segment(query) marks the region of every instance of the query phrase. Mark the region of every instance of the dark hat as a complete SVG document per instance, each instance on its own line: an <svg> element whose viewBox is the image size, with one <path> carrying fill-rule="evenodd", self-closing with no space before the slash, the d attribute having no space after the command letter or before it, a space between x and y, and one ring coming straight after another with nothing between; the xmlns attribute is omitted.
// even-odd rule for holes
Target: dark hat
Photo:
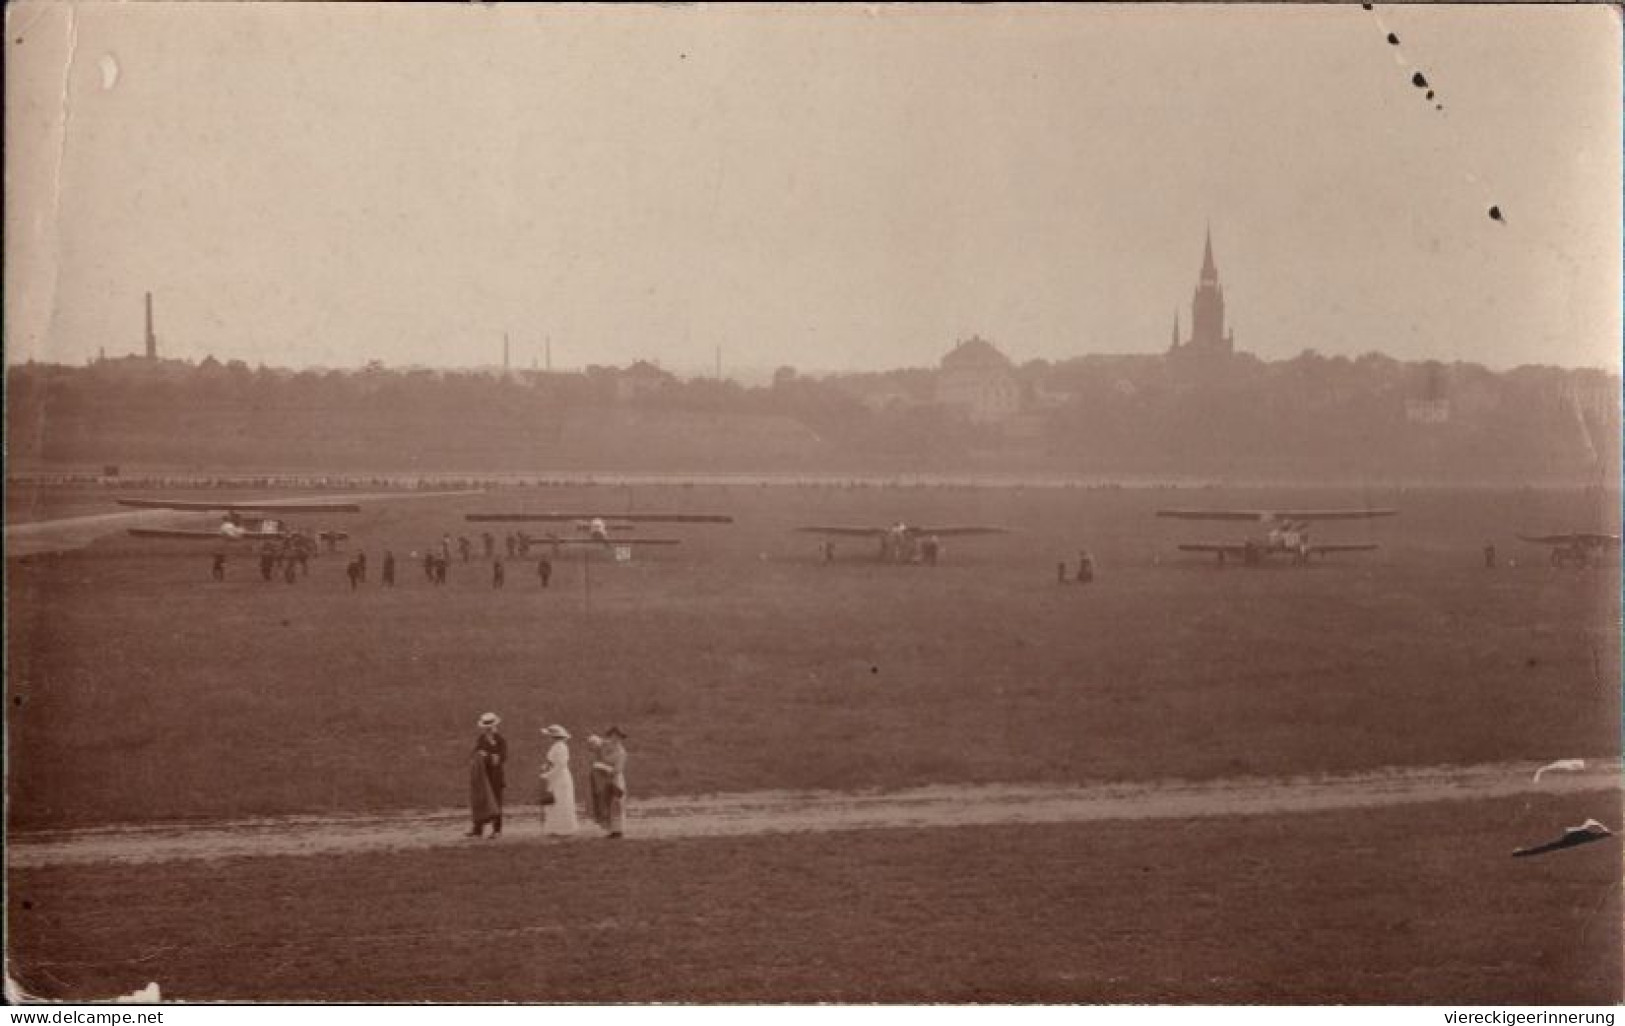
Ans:
<svg viewBox="0 0 1625 1026"><path fill-rule="evenodd" d="M618 726L612 726L605 731L604 737L609 738L619 738L625 740L629 736Z"/></svg>

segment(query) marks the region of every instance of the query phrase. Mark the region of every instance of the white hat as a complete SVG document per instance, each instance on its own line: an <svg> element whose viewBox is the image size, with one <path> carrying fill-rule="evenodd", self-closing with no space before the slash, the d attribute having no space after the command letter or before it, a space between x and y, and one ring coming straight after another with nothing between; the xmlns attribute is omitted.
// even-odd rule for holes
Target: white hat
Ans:
<svg viewBox="0 0 1625 1026"><path fill-rule="evenodd" d="M543 729L543 733L556 738L568 740L571 736L562 725L554 724Z"/></svg>
<svg viewBox="0 0 1625 1026"><path fill-rule="evenodd" d="M495 727L499 725L501 721L499 716L493 712L487 712L480 716L478 722L478 726L482 727Z"/></svg>

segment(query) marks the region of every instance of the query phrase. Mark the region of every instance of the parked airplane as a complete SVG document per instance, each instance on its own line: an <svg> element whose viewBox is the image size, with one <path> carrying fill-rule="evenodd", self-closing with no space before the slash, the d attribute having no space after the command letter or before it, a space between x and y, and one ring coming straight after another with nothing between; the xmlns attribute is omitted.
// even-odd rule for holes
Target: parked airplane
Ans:
<svg viewBox="0 0 1625 1026"><path fill-rule="evenodd" d="M1379 548L1376 544L1321 544L1310 542L1310 524L1319 521L1370 519L1397 515L1395 509L1269 510L1168 509L1155 512L1158 517L1191 520L1254 522L1263 525L1267 532L1263 538L1249 538L1237 543L1187 543L1177 546L1182 551L1215 553L1221 564L1234 556L1247 565L1257 565L1272 555L1290 555L1296 565L1307 565L1311 556L1339 552L1370 551Z"/></svg>
<svg viewBox="0 0 1625 1026"><path fill-rule="evenodd" d="M1533 536L1518 534L1519 539L1529 543L1551 546L1550 560L1553 566L1560 567L1572 564L1579 567L1602 563L1609 552L1617 552L1621 546L1621 535L1588 532Z"/></svg>
<svg viewBox="0 0 1625 1026"><path fill-rule="evenodd" d="M728 515L666 512L626 513L487 512L466 514L465 519L471 522L534 523L568 524L572 535L551 531L539 537L522 535L531 544L613 546L618 547L679 545L681 540L673 538L614 537L615 534L636 531L638 523L730 524L734 519Z"/></svg>
<svg viewBox="0 0 1625 1026"><path fill-rule="evenodd" d="M1005 528L990 526L959 526L931 527L899 521L891 525L875 527L815 525L796 527L796 532L838 537L862 537L878 539L879 545L879 558L884 561L911 562L921 555L923 547L926 560L934 562L934 552L940 538L954 536L968 536L1009 533Z"/></svg>
<svg viewBox="0 0 1625 1026"><path fill-rule="evenodd" d="M357 503L290 500L182 500L119 498L117 504L139 509L182 512L216 512L224 514L222 520L213 529L136 527L127 529L133 537L220 541L285 541L296 533L282 519L269 514L294 512L354 513L361 511ZM347 531L321 531L315 537L329 543L348 538Z"/></svg>

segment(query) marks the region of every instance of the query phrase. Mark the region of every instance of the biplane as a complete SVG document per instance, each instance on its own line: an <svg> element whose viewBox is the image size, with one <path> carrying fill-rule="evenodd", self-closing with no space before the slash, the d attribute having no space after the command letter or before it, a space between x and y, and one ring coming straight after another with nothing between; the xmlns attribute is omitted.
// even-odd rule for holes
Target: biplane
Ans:
<svg viewBox="0 0 1625 1026"><path fill-rule="evenodd" d="M187 528L133 527L127 531L133 537L236 542L286 541L297 533L275 514L303 512L357 513L361 506L352 502L331 502L288 500L239 501L181 500L119 498L116 503L131 508L182 513L220 513L223 517L214 528L194 527ZM342 531L320 531L315 537L330 544L349 537Z"/></svg>
<svg viewBox="0 0 1625 1026"><path fill-rule="evenodd" d="M466 521L481 523L540 523L561 525L541 535L520 534L527 543L555 546L591 546L609 548L623 548L679 545L681 538L630 537L640 523L732 524L732 516L717 514L670 512L611 513L589 512L484 512L465 514Z"/></svg>
<svg viewBox="0 0 1625 1026"><path fill-rule="evenodd" d="M888 562L915 562L923 556L927 562L934 562L941 538L974 536L1009 533L1007 528L979 525L945 526L930 526L911 524L900 520L888 526L813 525L797 527L794 531L833 537L872 538L879 543L878 559ZM826 549L826 559L832 557L832 550Z"/></svg>
<svg viewBox="0 0 1625 1026"><path fill-rule="evenodd" d="M1609 552L1617 552L1621 546L1621 535L1592 532L1574 532L1545 535L1516 535L1523 542L1550 546L1550 562L1554 567L1573 566L1582 568L1593 565L1601 565Z"/></svg>
<svg viewBox="0 0 1625 1026"><path fill-rule="evenodd" d="M1221 564L1235 558L1245 565L1259 565L1273 556L1289 556L1295 565L1307 565L1313 556L1346 552L1372 551L1379 547L1376 543L1332 544L1312 542L1310 533L1312 523L1329 521L1366 520L1397 515L1395 509L1262 510L1165 509L1156 511L1157 517L1187 520L1247 522L1262 526L1265 533L1260 537L1250 537L1238 542L1184 543L1178 545L1180 551L1214 553Z"/></svg>

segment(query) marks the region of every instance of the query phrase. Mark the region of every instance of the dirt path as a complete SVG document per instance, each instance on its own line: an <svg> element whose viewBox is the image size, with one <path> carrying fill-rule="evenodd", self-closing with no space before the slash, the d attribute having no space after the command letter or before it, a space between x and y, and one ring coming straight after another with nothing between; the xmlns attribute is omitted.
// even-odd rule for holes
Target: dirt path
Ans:
<svg viewBox="0 0 1625 1026"><path fill-rule="evenodd" d="M1106 786L940 786L890 792L764 792L633 801L627 840L893 828L949 827L1321 812L1444 801L1598 792L1597 818L1617 829L1621 780L1618 766L1599 760L1581 772L1548 773L1537 783L1532 763L1399 769L1321 778L1242 778L1198 783L1174 781ZM8 859L11 868L409 850L465 845L466 813L459 808L346 817L295 817L218 822L210 825L106 827L80 830L11 834ZM504 843L532 843L540 836L535 806L510 807ZM581 837L597 837L597 830L584 824Z"/></svg>

